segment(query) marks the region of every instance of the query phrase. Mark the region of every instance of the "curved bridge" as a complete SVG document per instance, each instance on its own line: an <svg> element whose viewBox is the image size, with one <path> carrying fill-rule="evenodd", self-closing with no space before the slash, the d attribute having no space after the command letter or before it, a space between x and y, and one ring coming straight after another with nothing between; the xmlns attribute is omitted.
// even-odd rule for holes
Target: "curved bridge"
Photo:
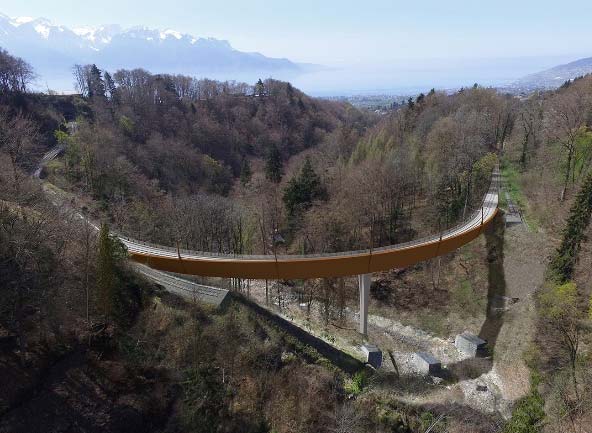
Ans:
<svg viewBox="0 0 592 433"><path fill-rule="evenodd" d="M303 255L266 255L262 256L244 255L228 255L189 251L148 244L121 236L120 238L127 248L132 259L156 269L183 274L206 276L257 279L300 279L360 275L397 268L406 267L450 252L468 243L480 235L491 222L497 213L499 184L499 170L493 171L491 186L485 197L481 208L460 225L439 234L405 243L372 249L335 253Z"/></svg>
<svg viewBox="0 0 592 433"><path fill-rule="evenodd" d="M358 275L360 294L360 333L367 336L367 322L369 298L371 282L371 273L409 266L450 252L468 243L479 236L493 220L498 210L500 178L499 170L497 167L492 174L491 186L485 196L481 208L464 222L451 229L429 237L405 243L372 249L325 254L276 256L227 255L181 250L169 247L152 245L123 236L117 235L126 246L131 259L158 270L191 275L256 279L301 279ZM45 155L34 175L39 178L42 165L58 155L62 149L56 147ZM79 216L98 231L100 229L79 212Z"/></svg>

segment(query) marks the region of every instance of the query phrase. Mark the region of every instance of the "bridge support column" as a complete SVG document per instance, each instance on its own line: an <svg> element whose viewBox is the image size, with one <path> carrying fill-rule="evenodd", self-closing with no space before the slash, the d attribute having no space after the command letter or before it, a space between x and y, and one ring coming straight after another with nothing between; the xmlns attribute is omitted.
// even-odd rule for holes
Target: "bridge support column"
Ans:
<svg viewBox="0 0 592 433"><path fill-rule="evenodd" d="M359 316L359 332L364 335L367 335L368 308L369 303L371 280L371 274L364 274L358 276L359 286L360 301Z"/></svg>

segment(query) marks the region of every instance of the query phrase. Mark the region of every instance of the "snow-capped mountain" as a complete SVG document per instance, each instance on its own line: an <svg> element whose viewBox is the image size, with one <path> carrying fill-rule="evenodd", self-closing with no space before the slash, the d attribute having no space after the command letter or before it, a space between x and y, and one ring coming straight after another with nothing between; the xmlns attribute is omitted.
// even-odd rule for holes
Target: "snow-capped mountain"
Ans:
<svg viewBox="0 0 592 433"><path fill-rule="evenodd" d="M96 27L80 27L70 28L55 24L44 18L19 17L14 19L0 13L0 46L31 63L40 77L41 87L47 83L58 83L61 91L65 85L71 87L71 69L74 64L96 63L101 69L113 71L122 68L144 68L154 72L180 73L214 78L243 80L261 76L293 74L302 71L303 67L286 59L270 58L258 53L243 52L233 49L228 41L206 38L199 38L173 30L159 30L142 27L123 28L118 25L107 25Z"/></svg>
<svg viewBox="0 0 592 433"><path fill-rule="evenodd" d="M73 28L72 31L77 35L90 43L91 48L98 50L112 42L113 36L122 33L124 30L118 25L104 25L106 26L94 27L81 27Z"/></svg>

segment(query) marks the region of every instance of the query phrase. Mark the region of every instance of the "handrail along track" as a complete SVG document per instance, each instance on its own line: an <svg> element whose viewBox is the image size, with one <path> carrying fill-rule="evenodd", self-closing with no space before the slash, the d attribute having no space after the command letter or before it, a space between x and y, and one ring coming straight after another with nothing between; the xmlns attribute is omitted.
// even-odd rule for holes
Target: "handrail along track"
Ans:
<svg viewBox="0 0 592 433"><path fill-rule="evenodd" d="M193 251L149 244L118 235L127 248L132 259L156 269L184 274L206 276L263 279L290 279L350 276L404 267L445 254L456 249L478 237L492 221L497 213L500 180L499 169L493 170L490 188L484 198L481 208L473 213L466 221L450 229L434 235L404 243L370 249L332 253L299 255L235 255Z"/></svg>

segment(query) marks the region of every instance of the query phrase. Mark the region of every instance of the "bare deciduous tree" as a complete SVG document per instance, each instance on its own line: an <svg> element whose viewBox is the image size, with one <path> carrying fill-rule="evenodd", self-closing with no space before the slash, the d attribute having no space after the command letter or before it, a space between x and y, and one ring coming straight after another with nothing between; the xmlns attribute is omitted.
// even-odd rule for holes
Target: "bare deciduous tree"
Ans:
<svg viewBox="0 0 592 433"><path fill-rule="evenodd" d="M575 156L577 139L581 128L584 124L590 103L590 97L578 87L567 92L558 93L550 102L547 110L545 114L545 125L548 139L560 143L565 155L564 182L560 197L561 202L565 199L567 189L575 168Z"/></svg>
<svg viewBox="0 0 592 433"><path fill-rule="evenodd" d="M26 92L28 86L35 77L32 67L22 59L17 57L12 56L6 51L0 48L0 95L15 92Z"/></svg>
<svg viewBox="0 0 592 433"><path fill-rule="evenodd" d="M33 157L35 154L35 143L37 136L37 126L23 114L12 115L4 110L0 110L0 151L7 155L10 161L12 172L12 184L15 200L23 200L19 193L19 187L25 175L21 169L30 169L33 165Z"/></svg>

